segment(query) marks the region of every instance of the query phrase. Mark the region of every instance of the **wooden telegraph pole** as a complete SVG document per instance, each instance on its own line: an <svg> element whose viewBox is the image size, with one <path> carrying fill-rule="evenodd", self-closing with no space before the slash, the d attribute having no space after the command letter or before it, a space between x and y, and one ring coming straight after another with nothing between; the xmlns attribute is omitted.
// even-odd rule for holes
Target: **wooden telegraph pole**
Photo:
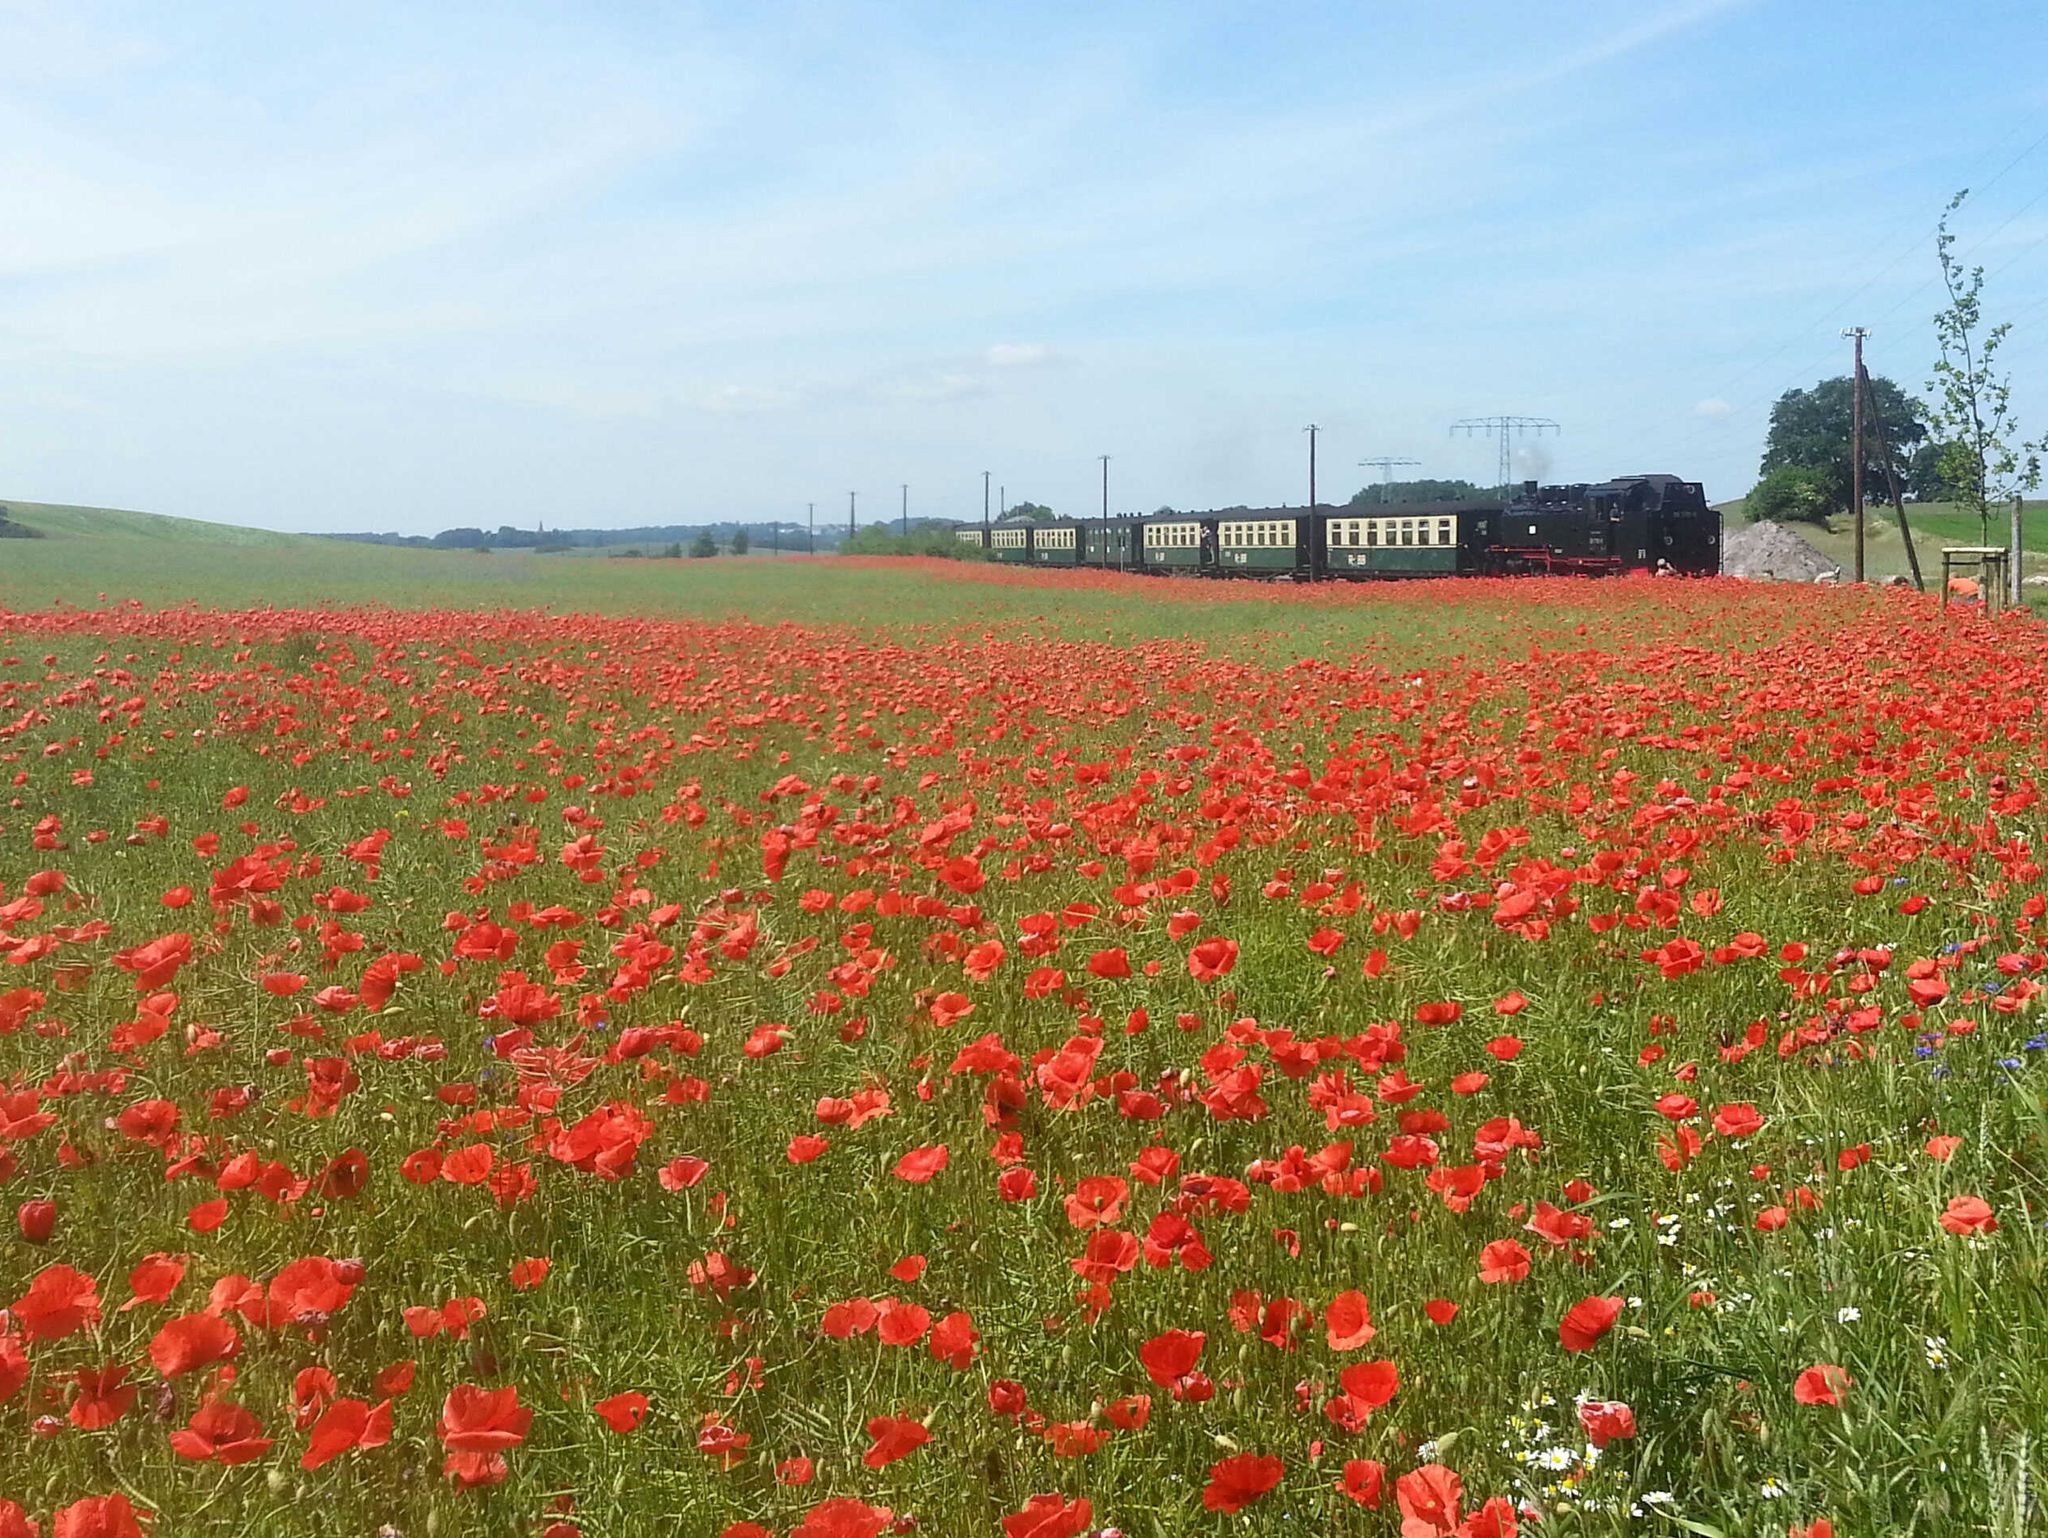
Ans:
<svg viewBox="0 0 2048 1538"><path fill-rule="evenodd" d="M1868 331L1859 326L1845 329L1842 334L1854 338L1854 383L1852 483L1852 502L1854 525L1854 580L1861 585L1865 580L1865 538L1863 418L1864 380L1863 343Z"/></svg>

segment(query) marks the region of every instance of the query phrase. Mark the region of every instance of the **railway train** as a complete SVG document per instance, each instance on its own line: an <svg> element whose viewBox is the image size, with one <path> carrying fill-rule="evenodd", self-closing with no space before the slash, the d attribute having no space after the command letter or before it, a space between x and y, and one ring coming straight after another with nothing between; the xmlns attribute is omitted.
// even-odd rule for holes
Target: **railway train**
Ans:
<svg viewBox="0 0 2048 1538"><path fill-rule="evenodd" d="M963 525L955 531L960 542L982 547L995 562L1045 567L1083 567L1148 573L1311 581L1533 574L1613 575L1633 571L1667 571L1682 575L1716 575L1720 568L1721 515L1706 502L1701 485L1667 474L1624 477L1598 484L1544 486L1528 481L1506 500L1304 508L1250 509L1042 521L1005 519L991 526Z"/></svg>

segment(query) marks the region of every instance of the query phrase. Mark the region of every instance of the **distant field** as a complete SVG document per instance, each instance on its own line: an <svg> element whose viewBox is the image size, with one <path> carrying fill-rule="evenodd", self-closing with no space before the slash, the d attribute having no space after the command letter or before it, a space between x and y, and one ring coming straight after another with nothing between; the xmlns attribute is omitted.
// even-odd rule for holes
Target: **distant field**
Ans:
<svg viewBox="0 0 2048 1538"><path fill-rule="evenodd" d="M326 548L329 543L307 536L127 510L1 500L13 520L43 533L47 538L135 538L157 543L199 544L216 546L290 548Z"/></svg>
<svg viewBox="0 0 2048 1538"><path fill-rule="evenodd" d="M407 610L521 610L719 620L731 618L886 630L893 635L1032 631L1095 640L1194 639L1214 649L1261 657L1345 655L1444 660L1516 646L1598 643L1623 612L1591 583L1459 584L1457 605L1444 604L1441 587L1339 587L1306 594L1290 586L1086 575L1071 579L1005 570L958 570L952 563L823 557L603 560L409 549L237 530L241 543L200 537L217 526L141 514L7 504L48 538L0 543L0 607L31 612L57 605L309 609L378 605Z"/></svg>

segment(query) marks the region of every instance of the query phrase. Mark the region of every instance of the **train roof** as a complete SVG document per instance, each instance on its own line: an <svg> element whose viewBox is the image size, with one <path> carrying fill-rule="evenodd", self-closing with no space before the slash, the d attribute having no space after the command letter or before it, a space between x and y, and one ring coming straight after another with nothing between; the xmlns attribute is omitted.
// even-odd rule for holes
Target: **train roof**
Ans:
<svg viewBox="0 0 2048 1538"><path fill-rule="evenodd" d="M1436 501L1422 502L1354 505L1344 504L1319 504L1312 510L1305 505L1270 508L1238 507L1208 510L1192 510L1142 515L1136 522L1161 524L1203 521L1273 521L1314 517L1326 519L1337 518L1450 516L1469 511L1497 511L1501 504L1496 501Z"/></svg>

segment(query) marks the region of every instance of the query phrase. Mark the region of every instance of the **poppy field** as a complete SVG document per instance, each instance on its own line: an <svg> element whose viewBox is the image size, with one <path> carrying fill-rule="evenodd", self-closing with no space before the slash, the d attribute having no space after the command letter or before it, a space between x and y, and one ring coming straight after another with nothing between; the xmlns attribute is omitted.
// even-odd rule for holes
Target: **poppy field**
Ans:
<svg viewBox="0 0 2048 1538"><path fill-rule="evenodd" d="M2048 1396L2048 873L2042 862L2048 639L2032 620L1938 612L1917 595L1693 583L1476 582L1300 594L931 566L916 578L953 623L804 624L802 574L773 618L93 605L0 615L0 1536L705 1534L715 1538L1360 1533L1419 1538L1627 1532L1810 1538L2037 1531ZM981 623L986 588L1027 607L1036 583L1059 620ZM1262 651L1243 607L1291 638ZM1090 602L1142 632L1090 630Z"/></svg>

